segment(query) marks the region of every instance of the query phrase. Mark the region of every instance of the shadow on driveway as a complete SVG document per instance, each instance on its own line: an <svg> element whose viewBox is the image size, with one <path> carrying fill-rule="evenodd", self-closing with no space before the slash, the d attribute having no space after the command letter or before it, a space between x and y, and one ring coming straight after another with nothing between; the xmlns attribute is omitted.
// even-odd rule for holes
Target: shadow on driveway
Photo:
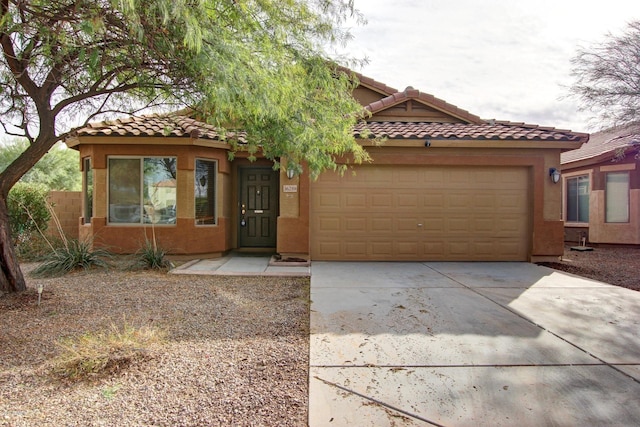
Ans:
<svg viewBox="0 0 640 427"><path fill-rule="evenodd" d="M633 402L640 391L640 293L569 275L528 263L330 263L314 262L312 266L311 363L310 425L329 425L388 425L387 420L403 420L404 425L428 423L450 425L552 425L605 424L632 425L640 423L640 409Z"/></svg>

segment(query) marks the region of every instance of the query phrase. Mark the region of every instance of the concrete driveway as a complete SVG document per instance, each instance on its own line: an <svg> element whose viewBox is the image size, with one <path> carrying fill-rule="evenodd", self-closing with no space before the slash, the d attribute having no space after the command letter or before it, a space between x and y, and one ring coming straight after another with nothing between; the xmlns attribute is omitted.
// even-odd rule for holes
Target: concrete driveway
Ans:
<svg viewBox="0 0 640 427"><path fill-rule="evenodd" d="M456 426L527 426L640 425L640 293L558 272L528 263L347 263L313 262L311 283L310 426L414 426L433 425Z"/></svg>

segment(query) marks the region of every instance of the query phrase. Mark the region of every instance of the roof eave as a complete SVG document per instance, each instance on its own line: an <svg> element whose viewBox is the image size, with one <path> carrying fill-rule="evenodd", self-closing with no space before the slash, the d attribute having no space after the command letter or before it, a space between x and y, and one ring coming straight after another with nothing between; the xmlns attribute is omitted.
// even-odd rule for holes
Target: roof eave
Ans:
<svg viewBox="0 0 640 427"><path fill-rule="evenodd" d="M387 138L382 145L373 139L357 139L362 146L369 147L377 146L406 147L445 148L523 148L546 149L572 149L580 146L581 142L571 141L545 140L514 139L433 139L428 136L423 138Z"/></svg>
<svg viewBox="0 0 640 427"><path fill-rule="evenodd" d="M585 167L591 165L609 161L613 159L617 156L616 152L623 146L618 148L599 153L588 157L576 159L571 161L561 162L562 167L570 169ZM624 153L620 153L625 156L632 153L634 150L634 146L628 146L624 148Z"/></svg>
<svg viewBox="0 0 640 427"><path fill-rule="evenodd" d="M224 141L205 138L195 138L188 136L151 136L129 135L92 135L90 136L80 136L70 138L64 141L69 147L77 149L81 145L85 144L104 145L130 145L133 143L137 145L158 145L159 142L169 145L188 145L227 149L231 148L230 144ZM67 141L71 141L69 144Z"/></svg>

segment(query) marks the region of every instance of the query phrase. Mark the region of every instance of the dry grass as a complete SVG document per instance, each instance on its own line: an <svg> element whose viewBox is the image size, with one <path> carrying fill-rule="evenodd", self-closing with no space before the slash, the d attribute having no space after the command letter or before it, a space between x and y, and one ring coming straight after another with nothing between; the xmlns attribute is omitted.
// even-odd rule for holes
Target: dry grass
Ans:
<svg viewBox="0 0 640 427"><path fill-rule="evenodd" d="M124 369L134 361L144 359L149 355L152 348L162 343L164 334L156 328L148 326L136 327L124 321L122 327L112 324L108 330L86 333L79 336L60 339L58 344L61 348L61 353L53 362L52 370L55 375L72 380L95 378L96 376L113 374Z"/></svg>
<svg viewBox="0 0 640 427"><path fill-rule="evenodd" d="M29 290L23 294L0 297L0 426L122 425L191 426L199 425L304 426L307 421L308 378L309 279L261 277L176 276L155 272L107 271L94 270L87 274L79 272L55 279L29 279ZM78 343L91 349L89 359L105 361L94 354L110 353L101 375L84 374L85 381L69 381L51 373L62 359L75 360L73 355L62 356L66 350L59 345L61 338L71 349L78 350ZM164 335L163 343L130 344L128 336L144 330L162 331ZM45 284L41 305L37 305L36 284ZM94 349L94 341L100 343L99 349ZM116 335L114 345L109 335ZM112 325L119 325L115 334ZM128 327L122 327L124 318Z"/></svg>

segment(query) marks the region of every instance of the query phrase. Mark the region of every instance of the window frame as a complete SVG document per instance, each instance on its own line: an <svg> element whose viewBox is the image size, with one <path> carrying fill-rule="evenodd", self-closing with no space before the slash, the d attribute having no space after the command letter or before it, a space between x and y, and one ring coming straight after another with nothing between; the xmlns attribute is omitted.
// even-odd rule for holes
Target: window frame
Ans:
<svg viewBox="0 0 640 427"><path fill-rule="evenodd" d="M83 163L83 182L82 186L83 198L82 197L83 203L82 211L83 217L83 224L91 224L91 220L94 212L94 190L95 186L94 182L93 171L91 164L91 157L86 157L82 159ZM91 194L89 194L89 187L91 190Z"/></svg>
<svg viewBox="0 0 640 427"><path fill-rule="evenodd" d="M591 203L590 198L592 182L592 177L590 172L581 171L581 172L571 174L563 177L563 187L564 191L563 198L563 218L566 224L581 226L588 226L590 219L590 207ZM587 217L587 221L571 220L569 218L569 202L568 204L570 182L574 180L576 181L576 192L578 192L578 185L580 178L587 180L587 195L586 195L588 202ZM580 217L579 203L576 199L578 210L576 213L578 218Z"/></svg>
<svg viewBox="0 0 640 427"><path fill-rule="evenodd" d="M194 194L193 213L194 223L197 227L216 226L218 225L218 168L219 166L218 159L213 159L201 157L196 157L194 163ZM198 162L205 162L213 164L213 171L211 174L213 175L214 181L212 189L213 193L213 205L212 210L213 222L203 222L198 218L197 211L197 205L198 191L201 186L205 192L209 189L208 185L211 183L207 183L207 189L200 185L200 179L198 176Z"/></svg>
<svg viewBox="0 0 640 427"><path fill-rule="evenodd" d="M149 222L144 221L145 204L144 189L145 182L144 163L146 159L153 159L174 158L177 166L178 156L174 155L109 155L107 159L106 212L106 224L112 226L136 227L145 226L173 227L177 226L177 216L173 223ZM139 189L140 189L139 202L140 222L115 222L111 221L111 215L110 211L111 203L111 160L119 160L138 160L140 176ZM177 201L177 167L176 168L176 203Z"/></svg>
<svg viewBox="0 0 640 427"><path fill-rule="evenodd" d="M604 222L608 224L628 224L631 218L630 213L630 175L629 171L609 171L605 173L605 186L604 196L605 200L604 207ZM608 207L610 202L609 198L611 191L608 186L609 184L609 179L610 175L622 175L626 176L626 220L622 221L613 221L609 219L609 211Z"/></svg>

